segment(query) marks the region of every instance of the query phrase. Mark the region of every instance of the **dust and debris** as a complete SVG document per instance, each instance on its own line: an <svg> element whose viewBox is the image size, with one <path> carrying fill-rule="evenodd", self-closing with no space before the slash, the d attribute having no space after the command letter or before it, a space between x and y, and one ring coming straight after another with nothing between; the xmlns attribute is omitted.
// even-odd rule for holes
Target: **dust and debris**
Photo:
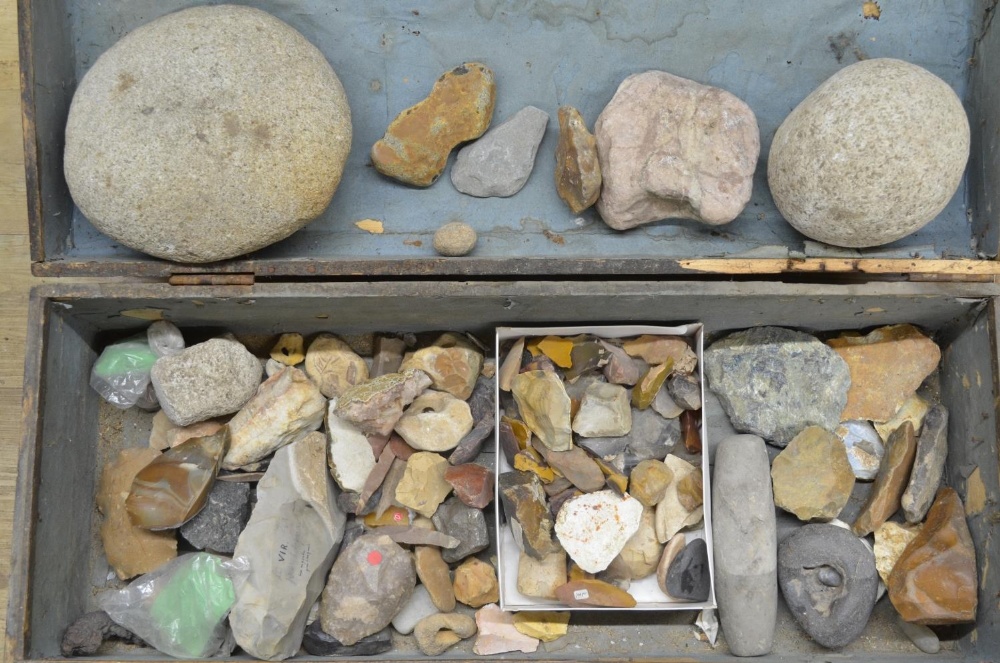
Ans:
<svg viewBox="0 0 1000 663"><path fill-rule="evenodd" d="M879 20L881 15L881 8L877 1L865 1L862 5L862 15L864 19L870 19Z"/></svg>
<svg viewBox="0 0 1000 663"><path fill-rule="evenodd" d="M833 36L829 37L829 48L834 55L838 63L842 63L845 56L849 53L853 55L859 61L868 59L867 54L858 46L857 41L858 33L845 31Z"/></svg>
<svg viewBox="0 0 1000 663"><path fill-rule="evenodd" d="M380 234L384 233L384 226L382 221L374 219L365 219L354 223L361 230L374 234Z"/></svg>
<svg viewBox="0 0 1000 663"><path fill-rule="evenodd" d="M152 321L162 320L164 317L163 315L164 309L154 308L141 308L139 309L134 309L122 310L119 314L123 317Z"/></svg>
<svg viewBox="0 0 1000 663"><path fill-rule="evenodd" d="M967 479L966 492L966 503L965 508L967 518L980 514L985 507L986 501L986 490L980 474L980 468L976 467Z"/></svg>
<svg viewBox="0 0 1000 663"><path fill-rule="evenodd" d="M404 245L416 247L421 247L424 243L420 240L407 239L403 241Z"/></svg>
<svg viewBox="0 0 1000 663"><path fill-rule="evenodd" d="M962 378L962 384L964 389L969 390L971 387L971 383L967 375L963 375Z"/></svg>
<svg viewBox="0 0 1000 663"><path fill-rule="evenodd" d="M547 229L543 230L543 235L550 241L560 246L565 245L565 238L561 235L550 230Z"/></svg>
<svg viewBox="0 0 1000 663"><path fill-rule="evenodd" d="M878 307L865 308L864 313L869 314L881 313L885 313L886 311L884 308Z"/></svg>
<svg viewBox="0 0 1000 663"><path fill-rule="evenodd" d="M369 87L370 91L374 93L378 93L382 89L382 85L381 81L377 79L370 80Z"/></svg>

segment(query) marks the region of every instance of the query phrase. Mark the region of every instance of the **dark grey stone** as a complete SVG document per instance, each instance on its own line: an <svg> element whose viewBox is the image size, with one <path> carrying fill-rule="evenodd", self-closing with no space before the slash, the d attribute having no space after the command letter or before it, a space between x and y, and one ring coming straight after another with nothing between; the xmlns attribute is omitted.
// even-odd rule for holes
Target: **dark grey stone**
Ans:
<svg viewBox="0 0 1000 663"><path fill-rule="evenodd" d="M388 652L392 649L392 630L388 627L363 638L354 644L349 646L343 644L335 638L323 631L320 621L317 619L305 629L302 645L309 655L320 656L373 656Z"/></svg>
<svg viewBox="0 0 1000 663"><path fill-rule="evenodd" d="M533 169L536 152L545 132L549 117L545 111L532 106L527 106L502 123L491 129L478 140L460 150L451 171L452 183L459 192L478 197L508 197L517 193L527 181Z"/></svg>
<svg viewBox="0 0 1000 663"><path fill-rule="evenodd" d="M651 408L640 410L632 407L632 428L626 436L616 437L576 438L576 444L585 448L605 459L624 453L627 457L626 464L634 465L643 460L651 459L662 460L669 454L681 437L681 429L679 419L666 419Z"/></svg>
<svg viewBox="0 0 1000 663"><path fill-rule="evenodd" d="M456 538L460 541L458 547L451 549L442 549L441 553L445 562L450 563L461 560L488 547L490 542L486 521L482 510L467 506L456 497L452 496L439 506L432 519L436 529L440 532Z"/></svg>
<svg viewBox="0 0 1000 663"><path fill-rule="evenodd" d="M710 594L710 578L707 545L703 539L694 539L681 550L670 564L667 574L667 590L670 596L678 599L699 602L706 601Z"/></svg>
<svg viewBox="0 0 1000 663"><path fill-rule="evenodd" d="M943 405L935 404L925 415L922 431L918 441L915 459L908 485L901 499L901 505L907 522L913 524L921 522L926 515L938 490L943 474L948 451L948 411Z"/></svg>
<svg viewBox="0 0 1000 663"><path fill-rule="evenodd" d="M115 623L105 611L94 611L84 615L71 624L66 630L61 641L61 651L64 656L90 656L96 654L102 643L107 640L114 639L121 640L131 644L144 645L144 641L131 632Z"/></svg>
<svg viewBox="0 0 1000 663"><path fill-rule="evenodd" d="M358 503L359 493L351 491L343 491L338 494L337 499L337 506L346 513L352 514L363 517L375 511L382 496L382 486L380 486L371 496L362 508L358 511Z"/></svg>
<svg viewBox="0 0 1000 663"><path fill-rule="evenodd" d="M686 410L698 410L702 408L701 390L701 386L696 374L677 374L670 377L667 381L665 387L674 402L680 407Z"/></svg>
<svg viewBox="0 0 1000 663"><path fill-rule="evenodd" d="M355 540L368 532L362 522L358 520L349 519L345 527L343 537L340 543L340 550L345 550Z"/></svg>
<svg viewBox="0 0 1000 663"><path fill-rule="evenodd" d="M802 628L820 645L832 649L844 647L852 642L863 632L876 601L879 579L876 568L874 554L861 540L848 530L830 524L808 524L779 545L778 560L779 584L789 608ZM835 573L843 581L835 585L829 584Z"/></svg>
<svg viewBox="0 0 1000 663"><path fill-rule="evenodd" d="M757 436L737 435L728 437L718 442L712 482L712 511L715 587L721 625L731 652L737 656L761 656L771 652L775 630L778 600L776 523L768 458L763 440Z"/></svg>
<svg viewBox="0 0 1000 663"><path fill-rule="evenodd" d="M472 394L468 400L471 414L474 422L473 429L462 438L454 450L448 458L450 464L457 465L472 462L479 454L485 441L489 438L495 427L495 379L480 376L477 381Z"/></svg>
<svg viewBox="0 0 1000 663"><path fill-rule="evenodd" d="M736 430L755 434L778 446L784 447L805 427L816 425L832 431L836 428L847 401L847 393L850 386L850 373L846 362L832 349L809 334L777 327L759 327L732 334L713 344L705 351L704 366L709 386L717 396Z"/></svg>
<svg viewBox="0 0 1000 663"><path fill-rule="evenodd" d="M212 488L206 505L196 516L181 526L180 533L194 548L229 554L233 553L240 534L246 526L250 516L250 484L245 482L216 481Z"/></svg>

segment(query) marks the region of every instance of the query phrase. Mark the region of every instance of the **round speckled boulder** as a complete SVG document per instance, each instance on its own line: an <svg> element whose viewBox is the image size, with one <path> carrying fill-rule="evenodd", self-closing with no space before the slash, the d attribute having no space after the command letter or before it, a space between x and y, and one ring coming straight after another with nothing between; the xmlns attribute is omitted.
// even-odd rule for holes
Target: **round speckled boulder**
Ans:
<svg viewBox="0 0 1000 663"><path fill-rule="evenodd" d="M440 255L452 257L463 256L471 252L477 243L477 233L472 227L463 222L450 222L440 227L434 234L433 243L434 248Z"/></svg>
<svg viewBox="0 0 1000 663"><path fill-rule="evenodd" d="M202 263L245 254L287 237L324 211L339 183L351 142L350 109L341 83L321 52L293 28L261 10L224 5L189 9L164 16L133 31L105 52L87 73L74 96L66 129L65 174L74 202L98 229L129 247L169 260Z"/></svg>
<svg viewBox="0 0 1000 663"><path fill-rule="evenodd" d="M944 81L916 65L893 59L875 59L852 64L828 79L793 110L776 132L769 155L768 180L777 207L793 227L814 240L845 247L872 247L896 241L922 228L942 211L958 188L969 156L970 127L960 99Z"/></svg>

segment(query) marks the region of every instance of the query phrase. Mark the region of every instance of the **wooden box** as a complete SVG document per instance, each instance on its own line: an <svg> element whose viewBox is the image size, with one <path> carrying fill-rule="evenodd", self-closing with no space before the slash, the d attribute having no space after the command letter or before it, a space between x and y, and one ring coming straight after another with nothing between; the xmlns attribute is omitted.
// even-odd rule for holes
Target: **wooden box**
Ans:
<svg viewBox="0 0 1000 663"><path fill-rule="evenodd" d="M62 171L63 134L70 101L80 79L100 54L136 26L202 0L19 0L26 166L33 268L37 275L164 277L187 272L239 273L245 278L339 276L483 276L670 275L831 273L991 280L1000 270L1000 200L992 185L1000 173L1000 93L991 74L1000 60L1000 33L992 26L993 0L930 1L880 0L878 19L857 0L749 2L737 0L558 3L504 0L443 0L413 3L337 0L246 1L289 23L322 50L344 83L353 114L354 140L345 175L331 205L321 217L286 240L245 257L210 265L179 265L140 255L96 231L71 201ZM767 188L767 156L774 132L791 110L826 78L858 59L896 57L921 65L944 79L964 101L972 125L972 151L965 179L947 208L925 228L891 245L858 251L842 250L808 241L781 218ZM623 232L610 230L593 210L574 216L558 198L552 181L559 105L576 105L591 127L624 77L657 68L727 90L746 101L758 116L762 147L751 201L737 221L717 228L689 221L666 221ZM476 199L456 192L446 176L427 190L414 190L381 177L369 165L369 150L394 116L426 96L435 78L461 62L480 60L496 71L498 90L494 124L532 103L552 117L528 185L512 198ZM437 257L430 244L434 229L459 218L477 229L480 239L474 254L461 259ZM354 224L367 218L383 221L384 233L372 235Z"/></svg>
<svg viewBox="0 0 1000 663"><path fill-rule="evenodd" d="M489 339L497 326L581 326L585 324L699 320L705 324L706 344L723 332L755 325L782 325L815 331L869 328L890 323L913 322L933 334L944 351L939 373L941 400L951 410L946 480L964 499L977 492L969 519L979 565L979 611L977 625L952 629L938 660L991 661L1000 646L1000 539L994 531L998 516L997 398L1000 394L997 363L1000 288L978 284L882 283L864 286L683 282L462 282L278 284L247 287L181 287L165 285L66 285L37 287L31 300L24 399L25 432L20 457L6 649L15 660L58 659L61 633L70 622L95 605L95 592L106 580L107 566L102 567L94 499L98 470L103 460L123 446L146 444L150 415L109 409L88 385L89 368L106 342L145 328L150 317L161 315L188 330L216 331L228 328L265 349L278 332L467 330ZM528 658L539 660L626 659L705 661L729 660L724 643L715 650L695 638L692 613L624 613L577 613L570 636ZM842 652L820 650L800 629L786 609L780 611L772 661L849 659L911 662L918 654L897 626L893 608L884 599L878 605L864 634ZM122 649L105 656L117 660L149 660L153 652ZM449 651L443 658L473 658L468 643ZM420 656L403 642L390 658ZM719 421L706 420L710 440Z"/></svg>

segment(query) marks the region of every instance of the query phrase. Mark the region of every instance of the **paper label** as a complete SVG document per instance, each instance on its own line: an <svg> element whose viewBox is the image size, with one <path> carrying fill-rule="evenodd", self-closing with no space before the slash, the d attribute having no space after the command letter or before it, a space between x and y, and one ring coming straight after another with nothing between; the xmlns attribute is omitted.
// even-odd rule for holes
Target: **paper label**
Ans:
<svg viewBox="0 0 1000 663"><path fill-rule="evenodd" d="M586 589L580 589L575 591L573 595L575 600L585 600L589 599L589 591Z"/></svg>

